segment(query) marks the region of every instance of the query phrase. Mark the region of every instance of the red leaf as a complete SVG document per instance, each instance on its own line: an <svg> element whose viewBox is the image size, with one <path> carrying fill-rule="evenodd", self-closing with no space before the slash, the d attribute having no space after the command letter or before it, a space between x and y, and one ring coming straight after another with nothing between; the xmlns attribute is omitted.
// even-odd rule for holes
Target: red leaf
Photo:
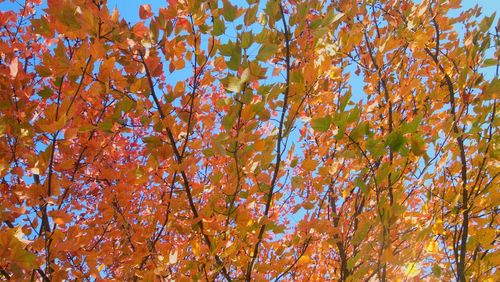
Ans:
<svg viewBox="0 0 500 282"><path fill-rule="evenodd" d="M147 5L141 5L139 10L139 14L141 19L147 19L154 15L153 14L151 11L151 5L149 4L145 4Z"/></svg>

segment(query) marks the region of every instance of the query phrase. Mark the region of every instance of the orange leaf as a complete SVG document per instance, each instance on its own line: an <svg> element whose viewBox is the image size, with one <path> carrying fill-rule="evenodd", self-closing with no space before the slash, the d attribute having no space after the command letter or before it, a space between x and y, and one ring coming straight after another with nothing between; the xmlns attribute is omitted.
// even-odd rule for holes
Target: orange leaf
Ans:
<svg viewBox="0 0 500 282"><path fill-rule="evenodd" d="M306 171L313 171L318 165L318 161L310 159L307 159L303 161L302 166Z"/></svg>
<svg viewBox="0 0 500 282"><path fill-rule="evenodd" d="M52 217L55 223L59 225L63 225L72 221L72 216L61 210L53 210L55 211L50 211L48 214Z"/></svg>
<svg viewBox="0 0 500 282"><path fill-rule="evenodd" d="M139 22L133 26L132 30L135 35L140 36L145 36L148 32L149 31L147 27L145 26L143 22Z"/></svg>

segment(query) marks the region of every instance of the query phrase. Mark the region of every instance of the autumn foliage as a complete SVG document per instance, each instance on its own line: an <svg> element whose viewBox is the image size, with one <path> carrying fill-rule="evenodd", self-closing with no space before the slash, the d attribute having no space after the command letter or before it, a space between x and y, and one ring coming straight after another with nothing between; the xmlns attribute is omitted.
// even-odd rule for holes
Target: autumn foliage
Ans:
<svg viewBox="0 0 500 282"><path fill-rule="evenodd" d="M109 280L124 281L190 281L195 280L244 281L499 281L500 252L498 106L499 91L500 22L495 22L495 15L484 15L479 7L463 9L459 0L286 1L168 0L158 11L145 4L137 11L139 22L128 22L104 0L25 0L0 8L0 277L17 281Z"/></svg>

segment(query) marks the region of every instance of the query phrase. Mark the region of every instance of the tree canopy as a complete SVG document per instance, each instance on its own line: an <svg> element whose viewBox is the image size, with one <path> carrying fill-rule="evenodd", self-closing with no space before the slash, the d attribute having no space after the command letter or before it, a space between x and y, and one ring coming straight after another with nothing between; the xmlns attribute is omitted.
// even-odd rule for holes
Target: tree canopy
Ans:
<svg viewBox="0 0 500 282"><path fill-rule="evenodd" d="M157 11L148 4L140 5L138 22L128 22L105 0L19 0L0 12L0 276L15 281L111 280L126 281L215 281L411 281L499 281L500 256L498 95L500 91L500 22L479 7L462 9L460 0L229 1L169 0Z"/></svg>

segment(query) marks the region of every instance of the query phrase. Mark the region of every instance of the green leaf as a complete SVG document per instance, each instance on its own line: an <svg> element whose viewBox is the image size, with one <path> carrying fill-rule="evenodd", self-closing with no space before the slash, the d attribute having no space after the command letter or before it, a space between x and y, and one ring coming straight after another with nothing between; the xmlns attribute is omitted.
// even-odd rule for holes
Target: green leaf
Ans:
<svg viewBox="0 0 500 282"><path fill-rule="evenodd" d="M403 123L402 128L401 128L403 132L408 133L415 133L417 130L422 121L423 114L420 114L415 117L414 117L412 121L408 123Z"/></svg>
<svg viewBox="0 0 500 282"><path fill-rule="evenodd" d="M359 107L355 107L349 112L349 116L347 118L347 122L350 123L351 123L358 120L361 114L361 109Z"/></svg>
<svg viewBox="0 0 500 282"><path fill-rule="evenodd" d="M491 58L487 59L485 59L483 63L482 67L485 67L496 66L498 62L498 60Z"/></svg>
<svg viewBox="0 0 500 282"><path fill-rule="evenodd" d="M271 26L273 25L275 21L279 16L279 8L278 1L267 1L266 6L264 9L264 14L268 16L269 18L269 22Z"/></svg>
<svg viewBox="0 0 500 282"><path fill-rule="evenodd" d="M48 77L52 75L52 71L49 68L42 65L39 65L35 66L35 69L40 76L43 77Z"/></svg>
<svg viewBox="0 0 500 282"><path fill-rule="evenodd" d="M352 98L352 93L349 89L340 99L340 106L339 110L342 111L346 110L345 109L345 108L350 100L351 96Z"/></svg>
<svg viewBox="0 0 500 282"><path fill-rule="evenodd" d="M205 157L210 157L214 155L214 150L211 148L207 148L202 151L204 152L202 152Z"/></svg>
<svg viewBox="0 0 500 282"><path fill-rule="evenodd" d="M322 25L323 21L323 19L321 18L317 19L312 21L310 26L311 30L315 30Z"/></svg>
<svg viewBox="0 0 500 282"><path fill-rule="evenodd" d="M113 126L113 121L108 119L109 120L104 120L104 121L98 124L98 128L99 128L106 132L110 133L114 132L111 130Z"/></svg>
<svg viewBox="0 0 500 282"><path fill-rule="evenodd" d="M11 263L13 263L18 266L25 268L29 268L28 269L32 267L35 261L36 257L35 255L25 250L20 243L16 243L10 254Z"/></svg>
<svg viewBox="0 0 500 282"><path fill-rule="evenodd" d="M251 89L250 88L246 88L242 96L240 98L241 102L245 104L250 104L252 101L253 97L253 93Z"/></svg>
<svg viewBox="0 0 500 282"><path fill-rule="evenodd" d="M231 52L230 60L227 62L227 66L232 70L238 70L241 64L241 56L242 52L240 46L238 45L234 45L234 47Z"/></svg>
<svg viewBox="0 0 500 282"><path fill-rule="evenodd" d="M500 92L500 79L495 78L490 84L484 92L485 95L491 94L498 93Z"/></svg>
<svg viewBox="0 0 500 282"><path fill-rule="evenodd" d="M311 125L313 129L317 131L324 132L328 130L331 124L331 115L330 117L329 115L322 118L313 118L311 121Z"/></svg>
<svg viewBox="0 0 500 282"><path fill-rule="evenodd" d="M362 124L359 124L351 131L350 136L354 141L357 141L362 137L366 130L365 129L365 123L360 123Z"/></svg>
<svg viewBox="0 0 500 282"><path fill-rule="evenodd" d="M369 191L368 187L365 183L364 179L361 177L357 177L354 181L355 186L360 188L360 189L366 197L367 196L368 196Z"/></svg>
<svg viewBox="0 0 500 282"><path fill-rule="evenodd" d="M384 150L384 145L376 139L372 138L369 138L366 143L366 147L370 153L374 158L378 158L379 157L383 154Z"/></svg>
<svg viewBox="0 0 500 282"><path fill-rule="evenodd" d="M330 30L329 28L324 27L320 27L313 31L313 33L312 33L315 38L321 38L325 36Z"/></svg>
<svg viewBox="0 0 500 282"><path fill-rule="evenodd" d="M127 113L131 110L134 105L134 101L130 99L126 98L122 100L118 103L118 106L123 112Z"/></svg>
<svg viewBox="0 0 500 282"><path fill-rule="evenodd" d="M219 36L222 35L225 31L225 22L218 18L216 18L215 17L213 26L213 30L212 34L215 36Z"/></svg>
<svg viewBox="0 0 500 282"><path fill-rule="evenodd" d="M225 0L224 2L223 0L224 5L223 10L223 15L226 20L230 22L234 21L237 17L237 13L238 11L237 7L232 5L229 1Z"/></svg>
<svg viewBox="0 0 500 282"><path fill-rule="evenodd" d="M249 48L252 45L253 41L253 34L250 32L244 32L242 33L241 42L241 47L245 49Z"/></svg>
<svg viewBox="0 0 500 282"><path fill-rule="evenodd" d="M360 243L367 238L368 232L369 232L370 224L368 223L363 223L365 224L360 224L357 231L354 234L352 240L352 244L356 245ZM357 259L356 256L350 258L354 260L353 262L353 266ZM358 255L360 254L359 252Z"/></svg>
<svg viewBox="0 0 500 282"><path fill-rule="evenodd" d="M350 271L351 270L355 267L357 262L359 261L363 254L363 252L359 252L354 256L350 257L347 261L347 267ZM360 237L361 239L361 241L356 243L360 243L362 240L366 238L367 237ZM368 231L369 230L365 231L368 232Z"/></svg>
<svg viewBox="0 0 500 282"><path fill-rule="evenodd" d="M268 60L275 55L278 49L278 46L274 44L265 44L261 46L261 47L256 58L261 61L266 61Z"/></svg>
<svg viewBox="0 0 500 282"><path fill-rule="evenodd" d="M419 135L418 135L411 137L411 150L416 156L420 156L424 154L425 152L425 143Z"/></svg>
<svg viewBox="0 0 500 282"><path fill-rule="evenodd" d="M43 36L49 37L53 36L52 33L48 20L44 17L43 17L39 19L35 19L31 20L32 26L34 30L34 32Z"/></svg>
<svg viewBox="0 0 500 282"><path fill-rule="evenodd" d="M290 73L290 81L296 83L300 83L304 81L304 79L303 75L301 71L297 71L295 70Z"/></svg>
<svg viewBox="0 0 500 282"><path fill-rule="evenodd" d="M439 277L441 276L441 272L442 272L440 267L438 266L440 265L435 264L432 268L432 272L434 276Z"/></svg>
<svg viewBox="0 0 500 282"><path fill-rule="evenodd" d="M39 92L39 96L43 98L48 98L52 96L53 94L53 93L52 89L48 88L49 87L44 87L44 89L43 89Z"/></svg>
<svg viewBox="0 0 500 282"><path fill-rule="evenodd" d="M222 124L223 124L225 130L227 131L231 130L232 127L234 123L235 119L236 118L232 115L225 115L222 120Z"/></svg>
<svg viewBox="0 0 500 282"><path fill-rule="evenodd" d="M486 32L491 26L496 15L496 12L495 12L488 17L484 17L480 23L479 25L480 29L482 32Z"/></svg>
<svg viewBox="0 0 500 282"><path fill-rule="evenodd" d="M244 18L244 22L246 26L248 26L254 23L255 23L256 19L257 9L258 11L258 5L253 5L253 6L248 8L245 14Z"/></svg>
<svg viewBox="0 0 500 282"><path fill-rule="evenodd" d="M406 139L401 132L397 131L393 131L395 132L390 133L387 138L386 141L386 145L388 145L392 151L399 151L406 141Z"/></svg>
<svg viewBox="0 0 500 282"><path fill-rule="evenodd" d="M142 139L144 143L153 145L158 146L162 144L162 139L158 136L145 136L147 137L143 137Z"/></svg>

